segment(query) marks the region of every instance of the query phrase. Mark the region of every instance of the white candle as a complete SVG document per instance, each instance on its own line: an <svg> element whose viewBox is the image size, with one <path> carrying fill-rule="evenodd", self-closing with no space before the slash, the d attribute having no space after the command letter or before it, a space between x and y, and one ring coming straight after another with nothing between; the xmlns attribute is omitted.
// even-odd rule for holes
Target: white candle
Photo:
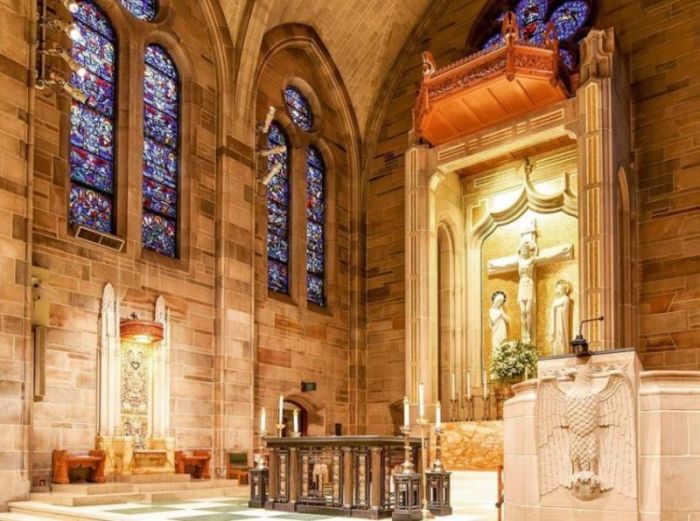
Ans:
<svg viewBox="0 0 700 521"><path fill-rule="evenodd" d="M263 433L266 431L266 411L264 407L263 407L261 411L260 424L260 432Z"/></svg>
<svg viewBox="0 0 700 521"><path fill-rule="evenodd" d="M441 405L439 401L438 401L436 405L436 428L440 429L442 421L441 414Z"/></svg>
<svg viewBox="0 0 700 521"><path fill-rule="evenodd" d="M294 408L293 413L293 419L294 433L298 433L300 432L299 427L299 410Z"/></svg>
<svg viewBox="0 0 700 521"><path fill-rule="evenodd" d="M470 401L472 398L472 392L471 379L471 375L470 371L468 371L466 377L467 375L467 397Z"/></svg>
<svg viewBox="0 0 700 521"><path fill-rule="evenodd" d="M420 382L419 387L419 418L424 419L425 417L425 401L424 403L425 393L424 384Z"/></svg>
<svg viewBox="0 0 700 521"><path fill-rule="evenodd" d="M283 423L283 412L284 400L284 396L281 394L279 398L279 405L278 418L279 422L278 422L281 426Z"/></svg>
<svg viewBox="0 0 700 521"><path fill-rule="evenodd" d="M410 404L407 396L404 399L404 427L406 428L410 428Z"/></svg>
<svg viewBox="0 0 700 521"><path fill-rule="evenodd" d="M451 379L451 400L456 400L456 376L455 372L452 372Z"/></svg>

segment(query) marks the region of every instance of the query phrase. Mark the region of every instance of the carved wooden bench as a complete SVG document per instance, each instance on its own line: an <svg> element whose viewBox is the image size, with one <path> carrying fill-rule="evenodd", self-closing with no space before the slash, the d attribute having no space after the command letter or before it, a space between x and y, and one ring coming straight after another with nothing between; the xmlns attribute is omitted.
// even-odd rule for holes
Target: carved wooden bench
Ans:
<svg viewBox="0 0 700 521"><path fill-rule="evenodd" d="M206 450L194 450L192 456L186 455L184 451L175 451L175 468L176 474L182 474L189 473L194 479L210 479L210 470L209 470L211 455L210 451Z"/></svg>
<svg viewBox="0 0 700 521"><path fill-rule="evenodd" d="M104 483L105 479L104 474L106 455L105 451L99 450L91 450L87 456L71 455L66 450L54 450L52 456L52 463L53 471L52 482L58 484L70 484L69 470L74 469L90 469L88 480L94 483Z"/></svg>

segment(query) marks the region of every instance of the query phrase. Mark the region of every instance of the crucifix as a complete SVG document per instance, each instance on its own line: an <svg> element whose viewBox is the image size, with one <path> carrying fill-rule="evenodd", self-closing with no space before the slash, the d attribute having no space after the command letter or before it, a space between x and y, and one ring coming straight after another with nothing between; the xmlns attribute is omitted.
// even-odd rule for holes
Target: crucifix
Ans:
<svg viewBox="0 0 700 521"><path fill-rule="evenodd" d="M536 278L536 266L573 259L573 244L565 244L539 250L537 243L537 234L536 221L533 217L526 224L521 233L519 249L517 254L488 261L488 275L492 276L517 271L519 278L517 301L521 317L521 341L525 343L531 343L533 338L533 326L535 310L536 292L535 276Z"/></svg>

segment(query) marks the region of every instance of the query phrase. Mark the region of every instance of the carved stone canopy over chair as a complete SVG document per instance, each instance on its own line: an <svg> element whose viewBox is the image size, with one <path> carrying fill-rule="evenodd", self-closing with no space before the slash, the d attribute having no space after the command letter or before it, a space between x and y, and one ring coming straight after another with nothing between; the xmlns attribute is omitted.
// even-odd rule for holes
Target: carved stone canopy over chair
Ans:
<svg viewBox="0 0 700 521"><path fill-rule="evenodd" d="M502 28L503 40L500 44L438 69L431 53L424 53L423 80L414 111L414 135L416 139L424 138L433 145L438 145L506 120L520 116L568 97L569 92L560 75L558 43L553 26L548 26L542 45L520 39L520 31L514 13L509 13L504 17Z"/></svg>

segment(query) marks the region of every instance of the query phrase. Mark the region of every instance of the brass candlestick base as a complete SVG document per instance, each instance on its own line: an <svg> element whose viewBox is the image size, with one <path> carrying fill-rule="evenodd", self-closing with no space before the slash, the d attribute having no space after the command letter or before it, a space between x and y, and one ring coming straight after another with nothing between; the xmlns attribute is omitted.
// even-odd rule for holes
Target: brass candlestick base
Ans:
<svg viewBox="0 0 700 521"><path fill-rule="evenodd" d="M264 470L268 468L266 462L266 457L265 453L266 445L265 439L268 431L264 430L259 433L260 439L261 437L260 444L260 450L257 463L256 468L260 470Z"/></svg>
<svg viewBox="0 0 700 521"><path fill-rule="evenodd" d="M486 421L491 419L491 399L490 395L486 395L483 399L483 410L482 421Z"/></svg>
<svg viewBox="0 0 700 521"><path fill-rule="evenodd" d="M283 432L286 426L282 423L279 423L275 425L275 426L277 430L277 437L283 437Z"/></svg>
<svg viewBox="0 0 700 521"><path fill-rule="evenodd" d="M402 470L404 474L410 474L414 473L414 465L412 461L411 447L410 446L409 439L411 431L411 427L403 426L401 428L401 432L404 436L404 462L402 465Z"/></svg>
<svg viewBox="0 0 700 521"><path fill-rule="evenodd" d="M441 442L442 426L435 426L434 431L436 437L435 450L435 459L432 465L432 472L443 472L444 468L441 459Z"/></svg>
<svg viewBox="0 0 700 521"><path fill-rule="evenodd" d="M295 438L301 437L301 432L295 431L294 430L291 434L292 437Z"/></svg>
<svg viewBox="0 0 700 521"><path fill-rule="evenodd" d="M421 474L422 492L422 506L421 510L424 519L429 518L433 518L434 516L428 508L426 472L428 468L427 439L426 441L426 428L429 422L427 418L421 416L417 421L421 429L421 452L422 470Z"/></svg>
<svg viewBox="0 0 700 521"><path fill-rule="evenodd" d="M468 396L465 400L465 421L474 421L474 400L473 396Z"/></svg>
<svg viewBox="0 0 700 521"><path fill-rule="evenodd" d="M459 402L459 400L455 399L451 399L450 402L451 405L450 410L450 422L454 422L458 421L459 416L460 416L458 408Z"/></svg>

